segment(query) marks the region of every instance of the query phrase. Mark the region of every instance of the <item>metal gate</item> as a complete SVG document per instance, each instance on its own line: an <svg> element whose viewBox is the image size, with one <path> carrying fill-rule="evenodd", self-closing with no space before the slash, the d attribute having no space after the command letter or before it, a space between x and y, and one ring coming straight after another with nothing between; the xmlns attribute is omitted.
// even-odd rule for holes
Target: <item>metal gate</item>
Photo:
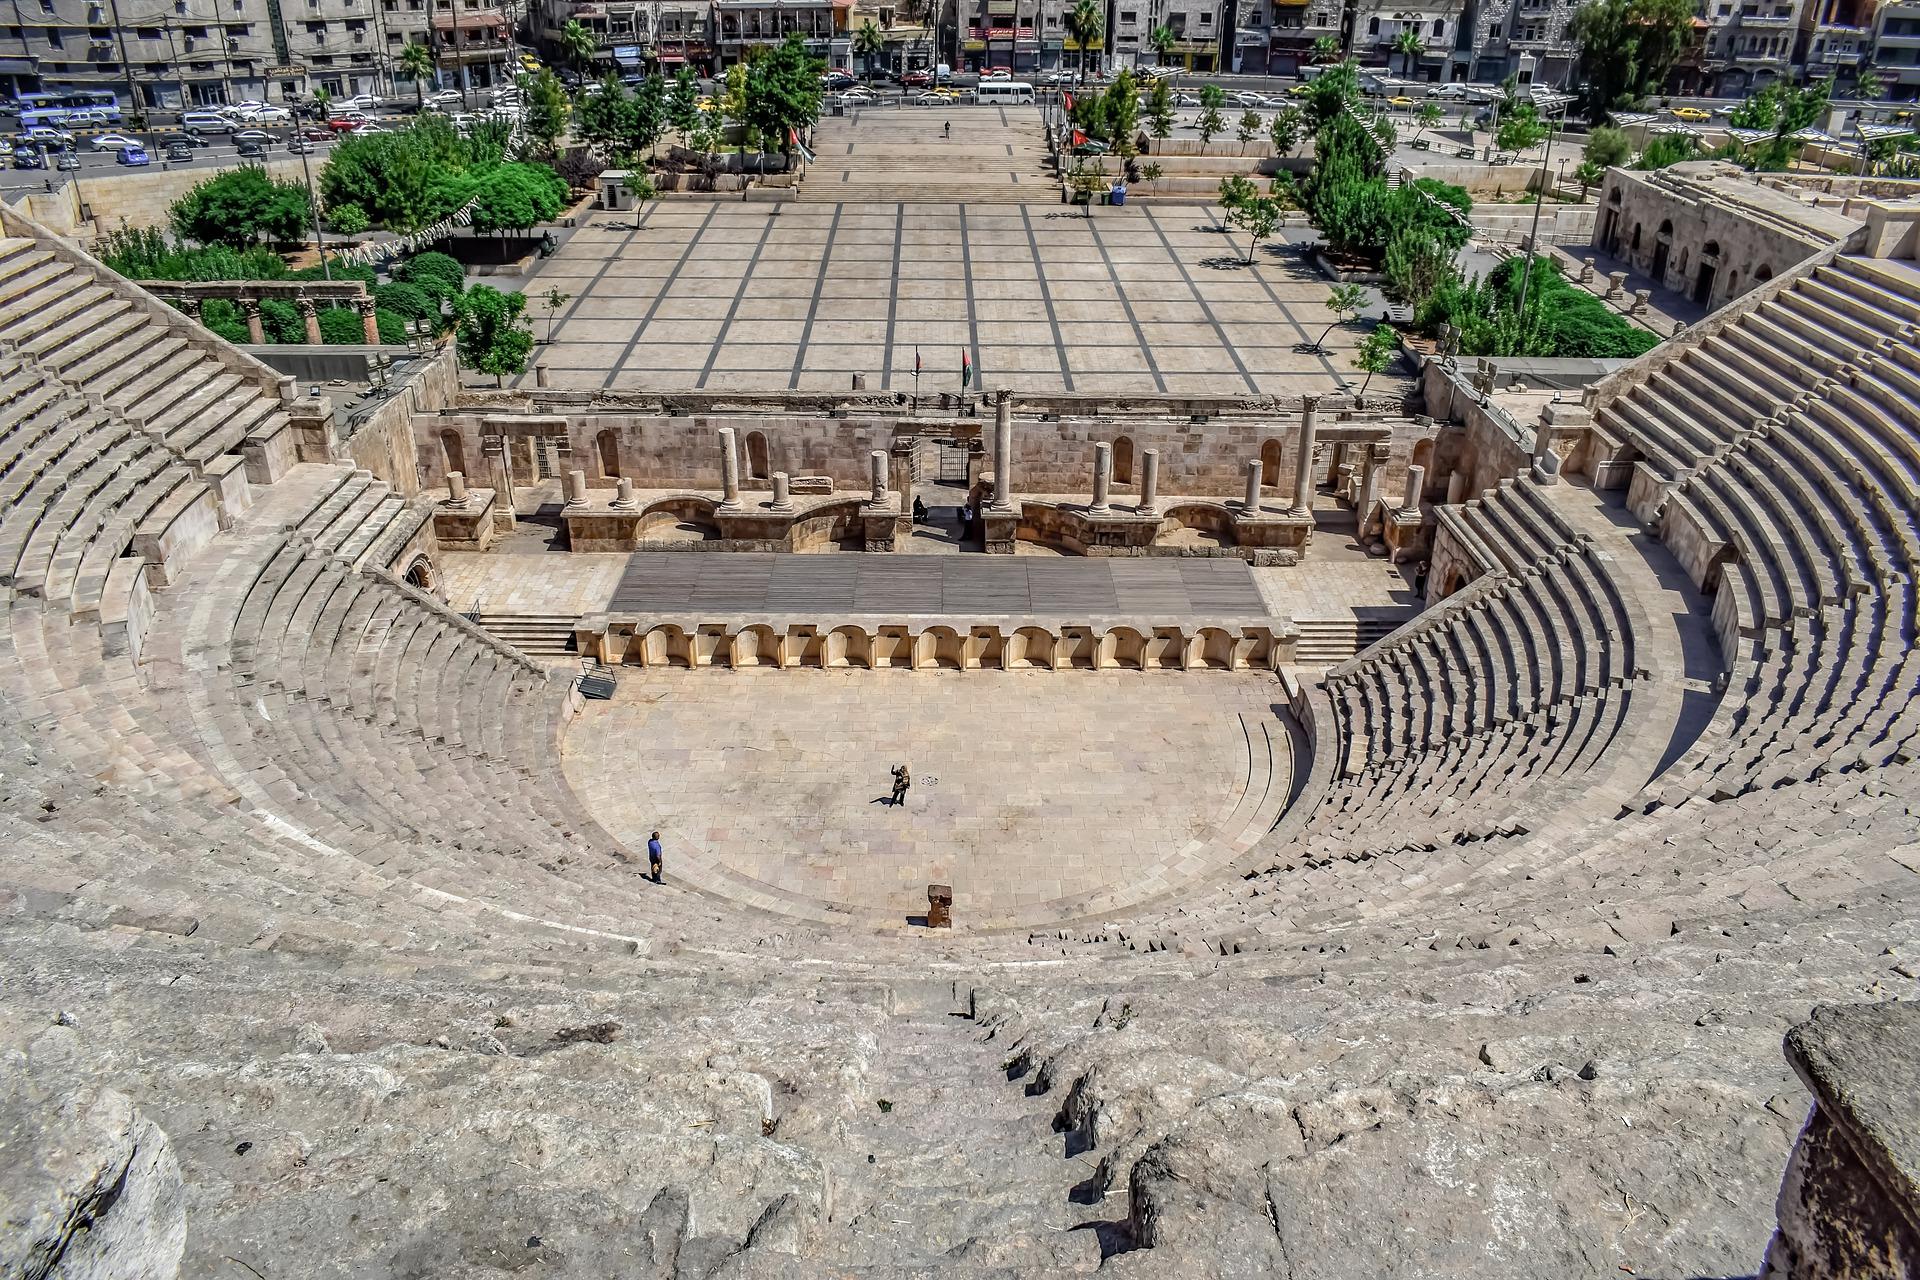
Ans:
<svg viewBox="0 0 1920 1280"><path fill-rule="evenodd" d="M935 483L944 485L965 487L969 479L969 447L965 439L944 439L935 441L937 450Z"/></svg>

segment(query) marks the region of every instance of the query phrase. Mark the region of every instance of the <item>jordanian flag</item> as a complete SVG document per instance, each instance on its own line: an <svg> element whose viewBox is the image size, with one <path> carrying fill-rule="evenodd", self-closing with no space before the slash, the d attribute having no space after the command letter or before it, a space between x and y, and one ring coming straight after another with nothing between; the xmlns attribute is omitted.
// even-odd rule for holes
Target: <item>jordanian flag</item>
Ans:
<svg viewBox="0 0 1920 1280"><path fill-rule="evenodd" d="M816 158L815 154L801 139L794 127L789 126L788 132L790 146L799 152L804 161L810 164L814 162Z"/></svg>
<svg viewBox="0 0 1920 1280"><path fill-rule="evenodd" d="M963 347L962 356L962 365L961 374L963 391L970 386L973 373L969 352Z"/></svg>

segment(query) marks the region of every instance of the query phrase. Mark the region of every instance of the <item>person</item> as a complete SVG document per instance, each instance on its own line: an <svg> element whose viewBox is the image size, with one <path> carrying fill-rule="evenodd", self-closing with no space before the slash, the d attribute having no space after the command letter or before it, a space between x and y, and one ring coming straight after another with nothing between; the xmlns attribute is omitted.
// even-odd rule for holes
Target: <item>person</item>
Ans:
<svg viewBox="0 0 1920 1280"><path fill-rule="evenodd" d="M921 496L916 494L913 504L913 522L917 524L923 524L927 522L928 516L928 510Z"/></svg>
<svg viewBox="0 0 1920 1280"><path fill-rule="evenodd" d="M911 785L911 778L908 764L904 762L892 769L893 785L891 802L895 806L903 805L906 794Z"/></svg>
<svg viewBox="0 0 1920 1280"><path fill-rule="evenodd" d="M647 847L651 878L655 884L662 884L663 860L663 851L659 832L655 830L651 834Z"/></svg>
<svg viewBox="0 0 1920 1280"><path fill-rule="evenodd" d="M963 532L970 528L973 520L973 508L970 502L962 504L960 511L961 528Z"/></svg>
<svg viewBox="0 0 1920 1280"><path fill-rule="evenodd" d="M950 139L951 133L951 123L950 120L943 124L943 138L947 138Z"/></svg>

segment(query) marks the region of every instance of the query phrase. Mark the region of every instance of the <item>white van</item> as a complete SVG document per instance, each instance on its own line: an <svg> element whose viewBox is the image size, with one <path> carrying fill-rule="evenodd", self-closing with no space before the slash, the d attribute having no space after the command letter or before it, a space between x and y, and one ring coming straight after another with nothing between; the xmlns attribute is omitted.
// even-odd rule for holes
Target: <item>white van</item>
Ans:
<svg viewBox="0 0 1920 1280"><path fill-rule="evenodd" d="M983 104L1013 105L1035 103L1035 93L1032 84L1027 82L1004 80L982 80L975 91L976 101Z"/></svg>

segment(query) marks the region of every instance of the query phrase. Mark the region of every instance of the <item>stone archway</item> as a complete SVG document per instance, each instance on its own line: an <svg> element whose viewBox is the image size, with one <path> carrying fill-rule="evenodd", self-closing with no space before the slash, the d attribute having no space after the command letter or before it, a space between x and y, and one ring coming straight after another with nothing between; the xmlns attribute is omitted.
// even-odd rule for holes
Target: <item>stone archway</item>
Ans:
<svg viewBox="0 0 1920 1280"><path fill-rule="evenodd" d="M403 574L403 580L409 585L429 594L437 593L438 576L428 556L423 553L415 557Z"/></svg>

